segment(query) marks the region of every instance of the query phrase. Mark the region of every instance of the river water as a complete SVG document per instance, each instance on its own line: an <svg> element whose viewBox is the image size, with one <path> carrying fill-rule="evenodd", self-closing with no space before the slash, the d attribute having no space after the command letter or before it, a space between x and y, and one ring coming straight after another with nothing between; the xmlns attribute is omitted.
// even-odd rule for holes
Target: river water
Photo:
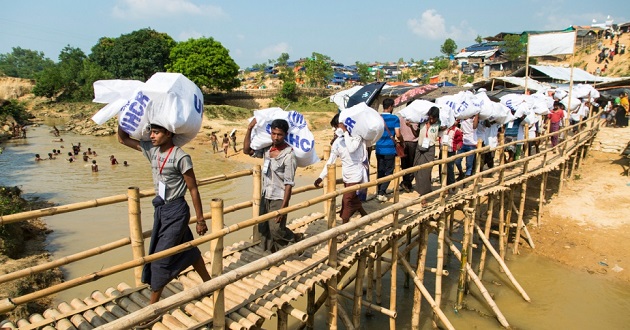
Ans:
<svg viewBox="0 0 630 330"><path fill-rule="evenodd" d="M2 146L6 149L0 156L0 185L21 187L26 198L38 198L58 204L74 203L112 195L125 194L129 186L137 186L144 190L152 186L149 164L140 153L119 144L114 137L81 136L70 133L62 133L63 142L54 142L49 126L43 125L38 127L29 127L27 139L9 141ZM490 262L483 281L493 295L498 305L514 329L588 329L599 328L616 329L627 328L630 321L630 285L608 280L602 277L567 268L542 257L527 253L526 248L521 256L509 256L508 264L511 270L532 299L531 303L524 302L497 268L496 262ZM47 239L47 247L54 258L59 258L119 239L129 235L127 203L113 205L53 216L44 219L52 232ZM470 308L456 313L453 309L455 299L458 268L454 261L447 265L451 275L445 278L443 309L457 329L487 328L498 329L500 324L491 316L491 311L475 298L480 296L474 288L467 301ZM251 165L227 161L221 154L213 154L206 146L184 147L191 154L198 179L251 168ZM209 211L209 199L219 197L229 205L250 199L252 195L251 177L200 187L205 213ZM124 247L63 268L64 275L68 278L84 275L131 259L131 249ZM123 281L133 286L132 271L126 271L62 293L56 297L59 301L88 296L92 290L102 290ZM397 326L402 329L409 328L413 291L402 287L404 273L399 269L398 310ZM80 143L84 151L89 147L97 152L98 173L92 173L88 162L81 160L71 163L66 160L72 144ZM148 198L141 201L143 230L151 229L153 209ZM363 328L388 327L388 320L381 315L362 320ZM251 217L251 210L247 209L226 215L226 224L231 224ZM57 159L34 162L37 152L44 158L53 149L59 149L63 144L63 152ZM251 230L245 230L226 237L226 244L247 239ZM429 306L423 303L423 328L430 329ZM316 317L317 329L325 326L325 306ZM292 204L315 196L318 191L294 196ZM427 272L424 285L433 293L434 276ZM312 178L298 175L298 186L312 183ZM291 215L298 216L321 210L320 206ZM121 165L109 165L109 155L115 155ZM383 302L388 307L388 289L384 289ZM341 301L347 311L351 312L351 303ZM49 121L45 124L63 126L61 122ZM436 265L429 254L428 265ZM271 321L265 328L275 327ZM126 167L121 164L126 160L130 165ZM386 280L383 288L390 286Z"/></svg>

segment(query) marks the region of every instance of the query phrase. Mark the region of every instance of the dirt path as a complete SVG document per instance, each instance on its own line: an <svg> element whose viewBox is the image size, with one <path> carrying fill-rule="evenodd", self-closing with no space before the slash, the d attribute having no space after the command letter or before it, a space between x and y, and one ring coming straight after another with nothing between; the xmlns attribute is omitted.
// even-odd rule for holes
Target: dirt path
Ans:
<svg viewBox="0 0 630 330"><path fill-rule="evenodd" d="M536 246L533 252L553 259L564 264L595 274L630 282L630 179L625 172L630 160L621 158L618 153L607 153L593 150L589 152L584 162L574 176L567 183L560 196L554 196L544 208L541 227L532 229L532 233ZM630 139L630 128L602 128L594 145L621 142L626 145ZM606 149L606 144L600 147Z"/></svg>

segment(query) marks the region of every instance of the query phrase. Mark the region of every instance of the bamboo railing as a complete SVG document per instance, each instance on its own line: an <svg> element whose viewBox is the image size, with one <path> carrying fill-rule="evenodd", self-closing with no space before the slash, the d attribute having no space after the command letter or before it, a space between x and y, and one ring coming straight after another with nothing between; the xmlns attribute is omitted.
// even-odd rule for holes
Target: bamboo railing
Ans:
<svg viewBox="0 0 630 330"><path fill-rule="evenodd" d="M398 169L392 175L346 188L336 189L335 166L329 168L325 194L271 213L259 215L257 206L260 202L260 167L199 180L199 185L205 185L253 175L254 195L251 200L224 207L222 201L213 201L211 213L203 216L212 219L212 232L187 243L149 256L144 256L144 239L151 236L151 231L142 232L139 215L140 199L154 195L153 191L130 188L127 194L106 197L93 200L4 216L0 216L0 224L13 223L43 216L49 216L128 201L129 212L130 236L40 265L0 276L0 284L9 281L101 254L131 244L133 255L132 260L79 277L40 291L0 301L0 313L10 311L18 305L126 270L135 268L136 285L140 285L138 270L146 263L210 242L217 257L212 263L212 280L202 284L179 301L171 301L173 296L141 310L145 312L132 318L123 318L103 326L104 329L122 325L126 326L136 324L175 306L214 292L215 307L220 308L221 295L219 290L226 285L280 261L288 255L297 253L322 242L328 242L330 267L337 268L337 236L358 228L380 217L391 216L394 229L398 228L398 212L409 207L419 204L422 200L399 201L397 180L404 175L437 165L445 167L446 163L474 154L479 160L481 153L499 151L501 157L499 166L480 172L478 163L476 174L450 185L443 179L441 187L421 199L439 198L440 220L437 224L440 242L451 242L445 230L450 225L446 216L445 203L447 190L472 184L475 198L469 207L472 213L466 225L467 238L462 250L462 277L466 282L469 278L478 279L464 253L472 255L472 236L476 228L483 242L484 250L488 249L497 260L503 259L508 235L513 196L511 190L505 221L508 225L499 227L499 253L489 244L490 231L488 219L483 232L475 222L475 213L478 207L478 193L483 192L483 175L499 172L498 187L506 187L521 184L521 195L516 226L517 240L514 245L514 253L518 252L518 239L523 228L523 208L528 177L544 173L544 179L540 186L543 192L549 167L560 168L559 194L563 183L579 164L579 157L583 157L587 140L593 137L599 126L598 118L591 118L575 125L590 123L590 128L569 136L569 132L576 126L566 127L557 132L526 140L525 144L540 141L545 145L551 136L563 134L567 137L553 149L546 148L536 155L525 154L521 159L505 164L502 154L506 147L524 142L520 140L505 144L501 138L498 148L480 147L475 150L403 170ZM238 273L220 273L220 268L215 268L219 263L224 237L233 232L253 226L282 214L286 214L324 202L329 230L286 248L265 258L242 267ZM394 180L394 204L355 221L335 227L335 198L346 192L352 192ZM410 230L407 239L408 248L399 254L398 244L388 244L385 249L392 249L390 272L395 279L398 258L423 295L427 295L417 282L422 280L426 259L426 235L430 227L423 223L422 228L415 233L420 238L414 241L419 245L418 270L415 274L408 269L409 263L405 255L413 248ZM357 314L361 309L361 302L355 302L351 315L339 315L347 312L337 309L337 280L328 281L329 328L335 329L338 316L358 328ZM222 222L223 214L232 212L252 206L252 218L225 227ZM363 261L369 277L368 287L373 287L371 274L376 267L377 279L383 272L380 265L381 253L376 252L377 259ZM437 283L444 273L439 261L446 251L438 250L438 268L434 268ZM529 298L508 270L508 278L528 302ZM392 280L390 310L395 311L396 282ZM294 195L316 189L311 185L293 189ZM439 308L441 287L436 285L436 299L430 304ZM500 193L500 216L503 217L504 189ZM439 320L449 329L451 325L444 321L439 311L434 309ZM550 160L549 153L561 150L558 156ZM390 317L390 328L396 328L395 317ZM214 325L221 324L216 317L225 313L216 311ZM565 163L574 156L570 171ZM504 326L504 318L499 311L496 315ZM414 319L419 315L419 309L414 309ZM355 280L362 281L363 275L357 275ZM532 166L534 160L541 160L540 164ZM515 173L507 173L517 168L523 168ZM448 243L452 251L458 255L452 244ZM377 304L381 300L377 288ZM486 262L483 252L481 266ZM499 262L502 268L507 269L504 263ZM371 305L371 299L363 305ZM366 260L361 256L357 261ZM540 200L539 209L543 206Z"/></svg>

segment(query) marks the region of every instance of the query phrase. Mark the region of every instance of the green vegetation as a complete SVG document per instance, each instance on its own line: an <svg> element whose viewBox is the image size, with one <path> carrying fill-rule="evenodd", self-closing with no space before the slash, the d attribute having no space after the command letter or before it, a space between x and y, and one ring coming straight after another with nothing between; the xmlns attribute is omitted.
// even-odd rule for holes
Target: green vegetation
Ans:
<svg viewBox="0 0 630 330"><path fill-rule="evenodd" d="M0 73L3 73L8 76L12 77L30 79L35 79L38 74L48 67L55 63L51 60L44 57L44 53L18 47L13 47L11 53L4 54L0 54Z"/></svg>
<svg viewBox="0 0 630 330"><path fill-rule="evenodd" d="M226 105L205 105L204 108L204 112L208 119L216 119L221 118L227 120L234 120L247 118L252 116L252 110L244 108Z"/></svg>
<svg viewBox="0 0 630 330"><path fill-rule="evenodd" d="M18 123L22 124L26 122L29 117L28 113L26 111L26 107L21 103L16 100L11 100L0 104L0 122L4 121L8 116L13 117ZM4 210L0 204L0 215L8 213L3 213Z"/></svg>
<svg viewBox="0 0 630 330"><path fill-rule="evenodd" d="M337 112L337 107L335 104L328 101L328 97L324 98L310 97L301 97L294 102L286 102L280 103L275 100L271 103L270 107L278 107L289 110L295 110L299 112Z"/></svg>
<svg viewBox="0 0 630 330"><path fill-rule="evenodd" d="M521 37L518 35L506 35L503 40L504 44L505 55L509 61L516 61L520 57L526 54L526 47L521 41Z"/></svg>
<svg viewBox="0 0 630 330"><path fill-rule="evenodd" d="M457 49L457 45L453 39L449 38L447 38L444 43L440 48L440 52L448 56L449 56L455 53Z"/></svg>
<svg viewBox="0 0 630 330"><path fill-rule="evenodd" d="M178 72L183 74L199 86L204 86L211 89L230 90L240 86L240 81L237 79L239 67L230 56L228 51L220 42L216 41L212 38L199 38L181 42L174 46L170 52L170 64L166 64L165 68L170 72Z"/></svg>
<svg viewBox="0 0 630 330"><path fill-rule="evenodd" d="M313 52L311 57L306 60L305 65L306 70L305 74L306 78L306 85L309 87L323 87L327 86L329 82L333 75L333 70L330 64L332 62L331 58L325 55Z"/></svg>
<svg viewBox="0 0 630 330"><path fill-rule="evenodd" d="M177 43L167 34L158 32L148 28L135 31L116 38L103 37L98 42L91 50L90 60L102 67L106 71L112 74L112 76L118 79L133 79L145 81L157 72L164 72L166 65L170 63L170 56L171 50Z"/></svg>
<svg viewBox="0 0 630 330"><path fill-rule="evenodd" d="M22 243L22 231L19 223L0 225L0 255L5 255L12 258L16 258L23 248ZM16 187L11 188L7 187L0 187L0 214L5 215L14 214L23 211L26 205L26 201L20 197L21 193L20 189Z"/></svg>
<svg viewBox="0 0 630 330"><path fill-rule="evenodd" d="M357 72L359 76L359 81L362 83L367 83L373 80L372 76L370 74L370 68L367 63L361 63L357 61L355 64L357 67Z"/></svg>

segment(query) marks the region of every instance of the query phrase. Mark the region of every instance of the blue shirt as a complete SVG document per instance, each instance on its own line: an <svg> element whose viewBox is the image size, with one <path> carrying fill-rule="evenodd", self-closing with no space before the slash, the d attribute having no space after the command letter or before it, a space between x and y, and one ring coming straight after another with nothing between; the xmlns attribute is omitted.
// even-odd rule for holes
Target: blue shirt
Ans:
<svg viewBox="0 0 630 330"><path fill-rule="evenodd" d="M518 135L519 127L522 121L522 119L520 118L518 118L513 121L512 127L507 127L510 126L506 124L505 127L505 136L517 137Z"/></svg>
<svg viewBox="0 0 630 330"><path fill-rule="evenodd" d="M392 114L388 113L384 113L380 116L382 116L385 123L389 129L389 134L386 128L383 133L381 137L376 143L375 147L375 151L377 155L396 155L396 152L394 140L392 140L396 138L395 133L395 129L400 129L400 119L396 116Z"/></svg>

